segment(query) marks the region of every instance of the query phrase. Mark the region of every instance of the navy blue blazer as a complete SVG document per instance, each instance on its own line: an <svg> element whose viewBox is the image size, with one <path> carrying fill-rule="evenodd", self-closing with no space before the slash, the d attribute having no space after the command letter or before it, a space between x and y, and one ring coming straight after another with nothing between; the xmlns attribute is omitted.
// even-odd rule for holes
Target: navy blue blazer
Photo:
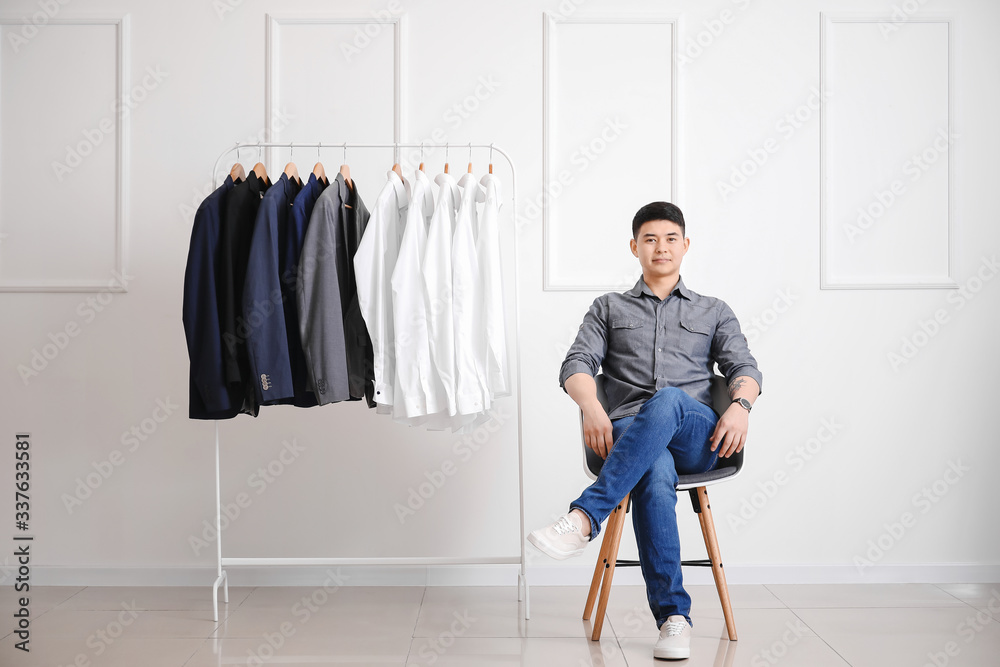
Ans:
<svg viewBox="0 0 1000 667"><path fill-rule="evenodd" d="M195 215L184 279L182 317L190 360L189 385L189 418L194 419L229 419L239 413L242 402L240 392L227 385L223 356L218 289L221 266L219 254L220 218L227 196L234 186L232 178L227 176L226 180L202 202Z"/></svg>
<svg viewBox="0 0 1000 667"><path fill-rule="evenodd" d="M283 174L265 193L260 203L253 229L243 293L242 312L247 334L246 339L251 378L257 403L263 405L293 402L294 392L285 320L284 295L281 284L281 249L287 230L288 217L299 186Z"/></svg>
<svg viewBox="0 0 1000 667"><path fill-rule="evenodd" d="M317 179L316 174L311 174L293 201L283 245L281 259L281 284L283 292L285 313L285 321L294 393L294 405L301 407L310 407L318 405L314 392L308 388L309 382L308 369L300 335L298 305L298 268L309 220L316 201L328 183Z"/></svg>

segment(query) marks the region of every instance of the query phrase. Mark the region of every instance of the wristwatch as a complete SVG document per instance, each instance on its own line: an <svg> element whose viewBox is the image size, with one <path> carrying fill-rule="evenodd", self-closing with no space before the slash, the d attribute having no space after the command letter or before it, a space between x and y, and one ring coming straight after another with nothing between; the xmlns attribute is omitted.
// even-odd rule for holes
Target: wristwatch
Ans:
<svg viewBox="0 0 1000 667"><path fill-rule="evenodd" d="M749 412L750 412L752 408L752 404L748 400L744 398L736 398L732 400L732 403L737 403Z"/></svg>

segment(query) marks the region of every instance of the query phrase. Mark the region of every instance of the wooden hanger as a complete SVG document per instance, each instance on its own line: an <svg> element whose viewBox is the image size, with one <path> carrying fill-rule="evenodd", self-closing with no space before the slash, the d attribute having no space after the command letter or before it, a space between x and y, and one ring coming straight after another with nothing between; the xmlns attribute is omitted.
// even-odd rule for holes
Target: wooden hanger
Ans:
<svg viewBox="0 0 1000 667"><path fill-rule="evenodd" d="M343 163L340 168L340 173L343 177L346 183L349 187L353 187L353 186L350 174L350 169L346 162L346 141L343 145L344 154L344 158Z"/></svg>
<svg viewBox="0 0 1000 667"><path fill-rule="evenodd" d="M403 178L403 174L400 165L396 162L392 167L392 171L394 171L400 178L401 179Z"/></svg>
<svg viewBox="0 0 1000 667"><path fill-rule="evenodd" d="M444 173L447 174L449 173L448 149L449 147L447 143L446 144L446 161L444 167Z"/></svg>
<svg viewBox="0 0 1000 667"><path fill-rule="evenodd" d="M255 164L252 170L259 179L265 181L267 180L267 175L265 166L260 162Z"/></svg>
<svg viewBox="0 0 1000 667"><path fill-rule="evenodd" d="M237 182L245 179L246 175L243 167L241 163L237 162L233 166L230 172L230 176L234 182Z"/></svg>
<svg viewBox="0 0 1000 667"><path fill-rule="evenodd" d="M420 149L420 161L418 169L421 171L424 171L423 152L423 142L421 142Z"/></svg>
<svg viewBox="0 0 1000 667"><path fill-rule="evenodd" d="M319 181L325 181L326 177L325 170L321 162L317 162L312 172L316 177Z"/></svg>
<svg viewBox="0 0 1000 667"><path fill-rule="evenodd" d="M297 167L293 162L288 162L283 172L290 180L293 180L300 184L302 182L299 178Z"/></svg>

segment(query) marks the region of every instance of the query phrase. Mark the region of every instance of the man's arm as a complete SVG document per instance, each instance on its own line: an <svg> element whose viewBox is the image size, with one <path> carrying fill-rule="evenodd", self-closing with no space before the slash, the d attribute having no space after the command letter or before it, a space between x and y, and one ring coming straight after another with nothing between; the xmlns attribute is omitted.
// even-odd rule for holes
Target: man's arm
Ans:
<svg viewBox="0 0 1000 667"><path fill-rule="evenodd" d="M586 445L599 454L602 458L606 458L613 444L612 423L597 397L595 378L585 373L581 372L571 375L565 382L565 388L567 392L579 406L583 413L584 438Z"/></svg>
<svg viewBox="0 0 1000 667"><path fill-rule="evenodd" d="M723 303L720 318L712 344L712 356L718 363L720 372L727 378L730 399L744 398L752 405L761 391L761 376L736 317L730 307ZM749 412L737 403L732 403L720 417L710 440L712 451L718 450L720 458L726 458L742 450L747 437Z"/></svg>
<svg viewBox="0 0 1000 667"><path fill-rule="evenodd" d="M584 439L586 444L603 458L607 456L613 442L611 421L597 398L595 376L607 351L607 303L603 297L598 297L593 303L580 326L576 339L570 348L560 370L560 384L580 408L583 413Z"/></svg>
<svg viewBox="0 0 1000 667"><path fill-rule="evenodd" d="M741 451L745 443L748 429L749 412L734 401L720 418L710 440L712 452L719 448L719 458L725 458ZM753 404L760 392L759 386L756 380L748 376L738 376L729 385L729 395L731 399L743 398Z"/></svg>

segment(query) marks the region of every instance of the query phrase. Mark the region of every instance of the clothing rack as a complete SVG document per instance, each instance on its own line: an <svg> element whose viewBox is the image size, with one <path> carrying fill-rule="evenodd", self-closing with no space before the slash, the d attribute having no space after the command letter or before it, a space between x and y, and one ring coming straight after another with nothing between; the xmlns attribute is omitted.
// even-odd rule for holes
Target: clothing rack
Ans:
<svg viewBox="0 0 1000 667"><path fill-rule="evenodd" d="M514 354L516 361L516 381L519 507L520 557L488 557L474 558L448 557L382 558L246 558L222 556L221 506L219 443L219 422L215 419L215 466L217 561L217 577L213 585L213 620L218 623L218 590L222 584L224 601L228 603L228 579L223 565L425 565L519 564L518 587L518 600L524 602L524 618L529 619L529 594L526 573L523 454L520 353L519 348L520 331L519 322L518 240L516 174L514 163L505 151L490 144L476 144L468 143L455 145L462 148L488 148L502 156L507 162L511 171L512 218L514 227L514 305L515 315ZM425 148L424 143L384 143L380 144L269 142L243 144L237 143L220 154L213 171L213 188L219 187L219 170L224 158L231 153L246 148L318 148L372 148L381 149L392 148L395 162L399 148Z"/></svg>

